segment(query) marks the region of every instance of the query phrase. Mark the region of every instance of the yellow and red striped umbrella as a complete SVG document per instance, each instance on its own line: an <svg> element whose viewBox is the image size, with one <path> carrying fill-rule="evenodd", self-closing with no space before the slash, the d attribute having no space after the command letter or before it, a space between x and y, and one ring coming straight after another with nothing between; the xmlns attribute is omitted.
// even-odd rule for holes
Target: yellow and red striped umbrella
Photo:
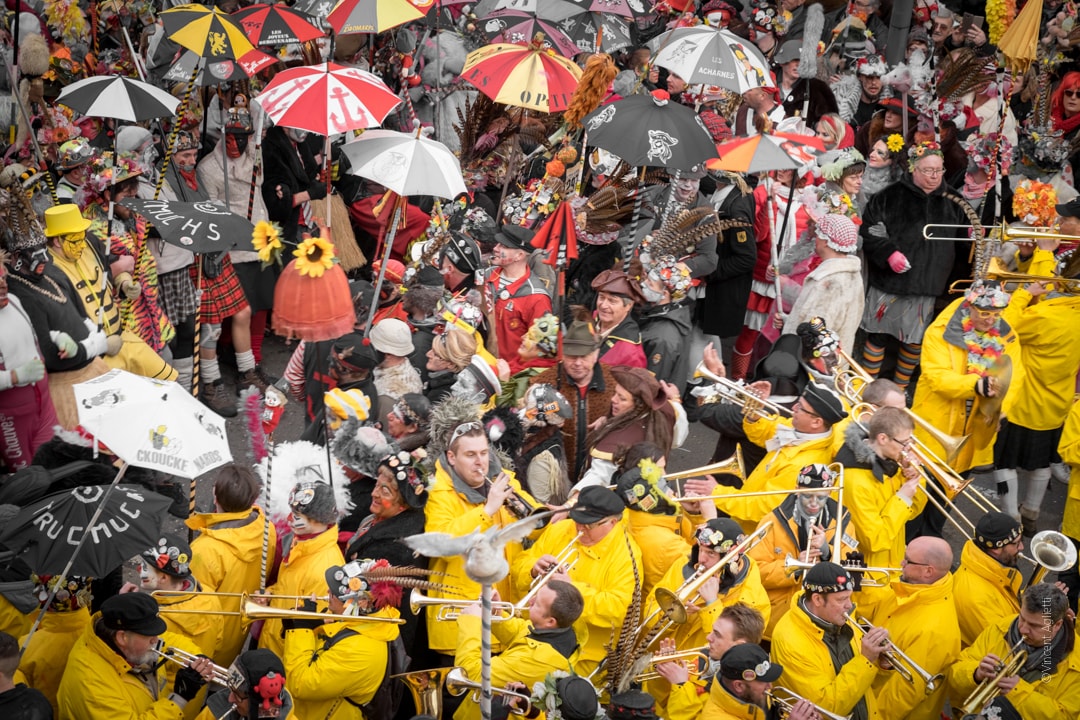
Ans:
<svg viewBox="0 0 1080 720"><path fill-rule="evenodd" d="M468 55L461 77L496 102L546 113L565 111L581 76L581 69L572 61L549 50L542 49L543 35L539 32L530 45L497 44L481 47Z"/></svg>
<svg viewBox="0 0 1080 720"><path fill-rule="evenodd" d="M338 35L365 33L377 33L424 17L427 9L426 4L422 10L408 0L340 0L327 17L327 21Z"/></svg>

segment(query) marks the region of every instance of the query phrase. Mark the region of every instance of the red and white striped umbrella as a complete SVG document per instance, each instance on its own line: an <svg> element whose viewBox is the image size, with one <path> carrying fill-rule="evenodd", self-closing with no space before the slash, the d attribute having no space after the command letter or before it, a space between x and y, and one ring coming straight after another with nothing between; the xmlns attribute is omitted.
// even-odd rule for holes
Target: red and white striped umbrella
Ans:
<svg viewBox="0 0 1080 720"><path fill-rule="evenodd" d="M376 127L403 101L375 74L333 62L288 69L276 75L269 85L254 99L273 120L276 125L304 130L324 136L338 134L356 129Z"/></svg>

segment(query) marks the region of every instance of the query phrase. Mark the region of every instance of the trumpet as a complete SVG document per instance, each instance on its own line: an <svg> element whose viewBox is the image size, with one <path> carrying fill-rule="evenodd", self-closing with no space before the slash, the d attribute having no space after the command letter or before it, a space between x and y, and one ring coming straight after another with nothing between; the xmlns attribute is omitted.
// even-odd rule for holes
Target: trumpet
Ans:
<svg viewBox="0 0 1080 720"><path fill-rule="evenodd" d="M460 600L428 597L418 588L413 588L410 594L409 603L413 615L418 615L422 607L439 607L436 616L438 620L451 621L456 620L464 609L479 605L482 600ZM521 613L519 608L513 604L503 601L494 601L492 605L492 622L500 622ZM508 616L501 615L508 612Z"/></svg>
<svg viewBox="0 0 1080 720"><path fill-rule="evenodd" d="M742 407L750 405L757 406L752 413L762 418L778 415L785 417L791 417L791 411L783 406L765 399L759 398L749 387L715 374L707 369L703 360L696 367L693 374L694 379L703 378L708 379L717 386L717 392L722 398Z"/></svg>
<svg viewBox="0 0 1080 720"><path fill-rule="evenodd" d="M772 706L778 709L781 720L787 720L796 703L807 699L779 685L766 692ZM815 704L814 707L817 713L828 720L850 720L850 715L841 715L830 712Z"/></svg>
<svg viewBox="0 0 1080 720"><path fill-rule="evenodd" d="M526 608L542 587L546 586L557 573L568 573L576 564L579 558L579 554L575 545L585 532L579 532L562 550L555 558L555 562L547 570L533 578L529 590L516 606L519 610Z"/></svg>
<svg viewBox="0 0 1080 720"><path fill-rule="evenodd" d="M1025 641L1021 640L1011 647L1007 657L1000 663L998 672L991 678L984 679L966 699L960 709L966 715L976 715L982 713L986 706L999 695L1001 691L997 686L1001 679L1017 674L1027 661L1028 653L1023 647Z"/></svg>
<svg viewBox="0 0 1080 720"><path fill-rule="evenodd" d="M657 665L670 662L690 662L689 671L690 676L694 678L700 677L702 672L701 665L703 659L706 669L711 660L708 654L708 645L667 654L654 654L649 663L646 670L634 677L635 682L642 683L663 677L656 670Z"/></svg>
<svg viewBox="0 0 1080 720"><path fill-rule="evenodd" d="M153 648L152 651L164 659L185 667L189 666L194 661L201 659L202 657L171 646L165 646L164 650ZM211 663L212 675L212 682L219 685L229 687L229 670L215 664Z"/></svg>
<svg viewBox="0 0 1080 720"><path fill-rule="evenodd" d="M1040 583L1048 572L1060 573L1074 566L1077 562L1077 552L1075 547L1066 536L1059 532L1051 530L1046 530L1038 533L1032 537L1029 547L1032 556L1032 560L1037 566L1031 577L1025 585L1025 589Z"/></svg>
<svg viewBox="0 0 1080 720"><path fill-rule="evenodd" d="M746 478L745 467L741 450L741 446L737 445L735 453L727 459L708 465L686 470L664 474L663 479L669 483L676 482L675 487L681 491L682 487L677 483L683 480L717 474L733 475L745 483Z"/></svg>
<svg viewBox="0 0 1080 720"><path fill-rule="evenodd" d="M465 669L461 667L454 667L445 675L445 686L448 693L454 696L459 696L471 690L473 701L479 701L479 695L482 689L481 684L470 680ZM525 701L525 707L521 708L514 705L508 705L511 714L523 716L528 713L531 696L503 688L491 687L491 693Z"/></svg>
<svg viewBox="0 0 1080 720"><path fill-rule="evenodd" d="M446 677L451 669L444 667L390 675L390 679L400 679L409 691L418 714L438 719L442 719L443 701L442 689Z"/></svg>
<svg viewBox="0 0 1080 720"><path fill-rule="evenodd" d="M864 577L861 584L866 587L887 587L890 583L890 579L893 575L897 575L903 570L899 568L879 567L867 567L842 563L838 563L851 573L862 573ZM794 572L808 570L814 567L817 563L799 560L788 553L783 565L786 575ZM867 580L865 576L874 576L883 575L885 580Z"/></svg>
<svg viewBox="0 0 1080 720"><path fill-rule="evenodd" d="M925 694L930 695L936 691L944 680L943 673L932 674L922 668L892 642L890 639L887 648L882 654L888 664L909 684L914 684L916 675L923 681ZM857 622L846 612L844 616L847 622L859 633L865 633L875 628L872 624L861 616Z"/></svg>

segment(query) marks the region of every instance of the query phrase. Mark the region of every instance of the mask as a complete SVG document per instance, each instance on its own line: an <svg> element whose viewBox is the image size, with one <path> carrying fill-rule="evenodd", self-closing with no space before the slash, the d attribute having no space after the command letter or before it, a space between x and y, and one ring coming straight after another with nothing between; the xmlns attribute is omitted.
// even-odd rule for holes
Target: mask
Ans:
<svg viewBox="0 0 1080 720"><path fill-rule="evenodd" d="M663 297L662 292L654 290L646 284L642 283L640 287L644 296L649 303L657 303L661 301Z"/></svg>
<svg viewBox="0 0 1080 720"><path fill-rule="evenodd" d="M296 143L300 143L304 141L308 135L307 131L290 128L286 128L285 132L288 137Z"/></svg>
<svg viewBox="0 0 1080 720"><path fill-rule="evenodd" d="M179 171L183 173L189 174L194 172L196 165L193 163L183 163L177 162L176 166Z"/></svg>
<svg viewBox="0 0 1080 720"><path fill-rule="evenodd" d="M16 256L12 266L12 270L22 276L35 280L44 274L45 268L49 261L48 253L45 247L42 247L20 251Z"/></svg>
<svg viewBox="0 0 1080 720"><path fill-rule="evenodd" d="M159 157L159 155L156 147L151 144L146 147L142 152L140 156L140 162L143 166L148 168L154 166Z"/></svg>

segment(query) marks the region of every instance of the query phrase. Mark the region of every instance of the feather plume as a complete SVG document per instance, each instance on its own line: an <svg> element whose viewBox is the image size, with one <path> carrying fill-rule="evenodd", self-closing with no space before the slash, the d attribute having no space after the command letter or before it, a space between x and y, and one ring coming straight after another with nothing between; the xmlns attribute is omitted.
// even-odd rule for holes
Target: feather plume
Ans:
<svg viewBox="0 0 1080 720"><path fill-rule="evenodd" d="M577 86L572 95L563 116L569 128L574 129L581 127L581 119L598 108L606 96L613 80L619 71L609 54L603 53L596 53L589 57Z"/></svg>
<svg viewBox="0 0 1080 720"><path fill-rule="evenodd" d="M268 506L263 508L274 522L284 521L290 513L288 499L296 483L302 481L328 482L326 448L306 441L277 443L273 449L273 481L268 484L270 491ZM331 471L336 505L340 514L352 511L353 504L347 489L348 481L339 463L333 462ZM270 458L269 453L255 468L265 484L268 464Z"/></svg>
<svg viewBox="0 0 1080 720"><path fill-rule="evenodd" d="M434 575L441 575L445 574L430 569L410 566L397 566L385 565L383 566L370 568L359 573L359 576L370 579L396 579L410 577L416 578L417 577L425 578Z"/></svg>
<svg viewBox="0 0 1080 720"><path fill-rule="evenodd" d="M803 79L816 78L818 73L817 52L824 28L824 12L820 3L815 3L807 6L803 39L797 71L798 77Z"/></svg>
<svg viewBox="0 0 1080 720"><path fill-rule="evenodd" d="M950 99L959 99L970 92L984 90L993 79L993 75L986 74L987 58L976 54L974 50L965 47L946 57L951 59L942 63L942 68L936 84L936 89L938 97L943 100Z"/></svg>
<svg viewBox="0 0 1080 720"><path fill-rule="evenodd" d="M245 415L253 459L254 463L261 463L263 459L267 457L266 438L262 427L261 414L263 409L262 396L258 388L251 386L241 391L240 396Z"/></svg>
<svg viewBox="0 0 1080 720"><path fill-rule="evenodd" d="M628 687L633 675L629 674L633 668L636 630L641 620L642 589L639 568L633 553L629 534L624 528L623 532L627 551L630 555L634 578L634 588L631 602L613 647L609 647L607 662L607 671L608 691L611 696L623 691L619 688Z"/></svg>
<svg viewBox="0 0 1080 720"><path fill-rule="evenodd" d="M669 217L652 237L647 246L647 252L650 258L657 259L664 256L682 257L703 238L712 235L718 235L718 241L723 230L733 227L750 227L747 223L730 219L721 220L709 206L682 209Z"/></svg>

